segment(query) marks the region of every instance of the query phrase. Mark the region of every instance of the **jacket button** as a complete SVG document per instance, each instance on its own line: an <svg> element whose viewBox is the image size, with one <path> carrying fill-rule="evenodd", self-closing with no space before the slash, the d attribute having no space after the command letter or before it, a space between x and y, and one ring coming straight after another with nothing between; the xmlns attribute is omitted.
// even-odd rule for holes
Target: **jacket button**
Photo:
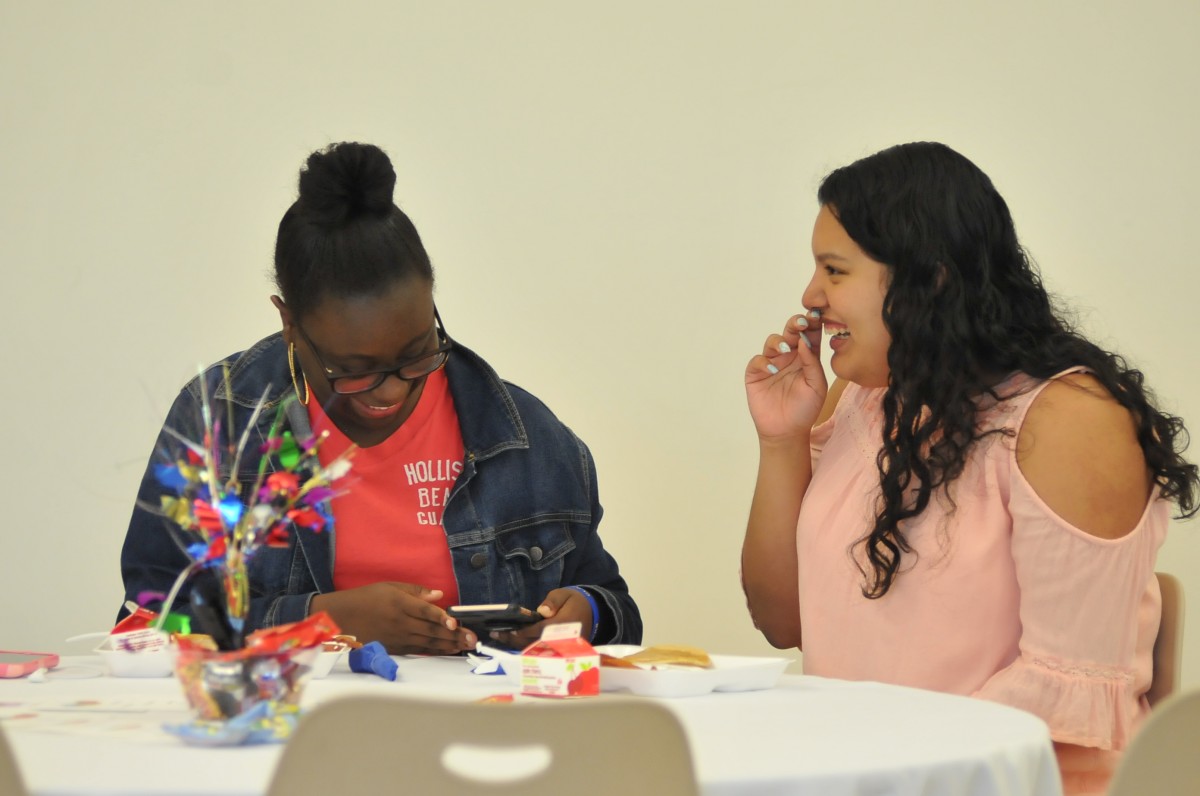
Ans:
<svg viewBox="0 0 1200 796"><path fill-rule="evenodd" d="M481 569L487 564L487 555L484 553L476 553L471 556L470 561L471 566L476 569Z"/></svg>
<svg viewBox="0 0 1200 796"><path fill-rule="evenodd" d="M536 563L540 561L543 556L543 550L539 547L535 546L530 549L530 555L532 562Z"/></svg>

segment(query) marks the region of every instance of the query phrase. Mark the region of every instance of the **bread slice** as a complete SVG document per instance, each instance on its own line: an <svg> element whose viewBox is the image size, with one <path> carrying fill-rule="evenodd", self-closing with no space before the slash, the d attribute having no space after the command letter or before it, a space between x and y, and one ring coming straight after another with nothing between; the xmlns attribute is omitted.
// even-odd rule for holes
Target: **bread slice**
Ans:
<svg viewBox="0 0 1200 796"><path fill-rule="evenodd" d="M600 666L605 667L635 669L641 668L634 663L629 662L624 658L614 656L604 653L600 653Z"/></svg>
<svg viewBox="0 0 1200 796"><path fill-rule="evenodd" d="M643 666L671 665L688 666L699 668L712 668L713 664L709 655L703 649L682 645L655 645L623 657L624 661L634 663Z"/></svg>

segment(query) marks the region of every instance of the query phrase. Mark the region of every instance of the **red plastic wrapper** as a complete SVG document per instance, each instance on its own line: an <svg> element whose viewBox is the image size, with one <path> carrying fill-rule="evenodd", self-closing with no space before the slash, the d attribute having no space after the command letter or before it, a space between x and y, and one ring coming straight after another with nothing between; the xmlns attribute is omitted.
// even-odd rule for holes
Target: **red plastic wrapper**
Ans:
<svg viewBox="0 0 1200 796"><path fill-rule="evenodd" d="M204 634L191 634L187 635L179 635L172 637L180 651L200 651L217 652L218 648L212 637Z"/></svg>
<svg viewBox="0 0 1200 796"><path fill-rule="evenodd" d="M247 636L245 652L254 655L259 655L285 651L291 649L316 646L340 633L340 629L328 614L322 611L312 615L298 622L257 631Z"/></svg>
<svg viewBox="0 0 1200 796"><path fill-rule="evenodd" d="M141 607L138 607L113 627L109 634L115 634L128 632L145 629L151 625L158 617L157 613Z"/></svg>

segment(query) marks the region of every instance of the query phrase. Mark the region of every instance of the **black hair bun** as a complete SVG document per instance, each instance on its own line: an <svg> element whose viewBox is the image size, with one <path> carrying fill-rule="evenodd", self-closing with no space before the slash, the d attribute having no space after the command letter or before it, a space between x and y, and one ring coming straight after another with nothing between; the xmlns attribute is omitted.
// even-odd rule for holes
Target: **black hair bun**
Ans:
<svg viewBox="0 0 1200 796"><path fill-rule="evenodd" d="M336 226L363 216L387 216L393 208L393 197L396 175L388 156L377 146L359 143L338 143L310 155L299 177L299 208L310 221L323 226Z"/></svg>

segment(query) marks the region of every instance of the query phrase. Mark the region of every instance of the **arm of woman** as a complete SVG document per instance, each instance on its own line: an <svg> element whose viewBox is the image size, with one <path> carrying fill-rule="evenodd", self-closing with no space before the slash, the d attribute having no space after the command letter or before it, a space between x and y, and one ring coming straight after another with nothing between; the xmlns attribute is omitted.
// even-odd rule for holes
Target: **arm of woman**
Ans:
<svg viewBox="0 0 1200 796"><path fill-rule="evenodd" d="M604 513L598 494L599 487L595 462L586 444L575 436L588 485L591 521L589 530L581 544L577 561L572 561L569 577L565 571L561 589L552 591L537 609L545 617L559 617L564 603L573 604L594 620L595 630L593 641L599 644L641 644L643 627L640 610L630 593L616 560L605 548L598 531Z"/></svg>
<svg viewBox="0 0 1200 796"><path fill-rule="evenodd" d="M831 414L843 386L836 382L833 390L828 389L819 356L820 328L803 316L795 316L787 321L782 334L768 336L762 353L750 359L745 372L747 399L759 438L759 468L741 555L742 583L751 617L768 642L779 649L801 646L796 539L796 527L802 501L812 475L810 432L816 423Z"/></svg>
<svg viewBox="0 0 1200 796"><path fill-rule="evenodd" d="M1018 439L1017 462L1027 481L1054 513L1073 526L1099 539L1118 539L1135 529L1143 513L1151 490L1151 474L1136 435L1136 427L1128 411L1113 399L1095 378L1086 374L1071 374L1050 383L1031 406Z"/></svg>
<svg viewBox="0 0 1200 796"><path fill-rule="evenodd" d="M535 609L546 620L517 631L496 634L493 638L511 647L520 648L539 638L545 624L579 621L585 636L595 644L641 644L643 625L640 612L615 559L605 548L598 531L604 512L598 496L598 479L594 460L586 444L563 425L562 430L570 439L576 454L572 459L578 463L578 478L586 484L589 506L590 524L572 536L577 545L566 557L559 587L549 591Z"/></svg>
<svg viewBox="0 0 1200 796"><path fill-rule="evenodd" d="M1127 744L1139 710L1136 654L1144 600L1153 578L1154 561L1166 522L1156 531L1153 512L1166 507L1146 508L1153 486L1130 414L1089 374L1073 374L1051 382L1032 403L1017 439L1010 510L1013 515L1013 552L1020 595L1021 640L1018 660L991 678L977 695L1020 707L1039 715L1049 723L1065 779L1073 790L1086 789L1085 782L1103 782L1115 761L1114 752Z"/></svg>
<svg viewBox="0 0 1200 796"><path fill-rule="evenodd" d="M414 584L397 582L380 582L356 588L316 595L311 599L311 612L326 611L344 632L355 636L361 641L379 640L390 654L404 654L447 655L473 649L477 640L474 633L462 627L433 601L442 598L442 592Z"/></svg>
<svg viewBox="0 0 1200 796"><path fill-rule="evenodd" d="M141 480L120 555L120 564L125 594L123 604L118 610L117 621L129 614L128 604L145 602L147 609L160 610L163 597L170 593L178 577L193 561L185 551L186 545L199 541L199 535L186 533L160 509L163 498L177 497L175 493L164 486L156 474L156 466L173 462L170 453L179 451L183 445L169 431L175 431L185 435L196 434L200 413L195 379L178 393L159 432ZM171 610L188 616L192 614L187 598L190 589L186 583Z"/></svg>

